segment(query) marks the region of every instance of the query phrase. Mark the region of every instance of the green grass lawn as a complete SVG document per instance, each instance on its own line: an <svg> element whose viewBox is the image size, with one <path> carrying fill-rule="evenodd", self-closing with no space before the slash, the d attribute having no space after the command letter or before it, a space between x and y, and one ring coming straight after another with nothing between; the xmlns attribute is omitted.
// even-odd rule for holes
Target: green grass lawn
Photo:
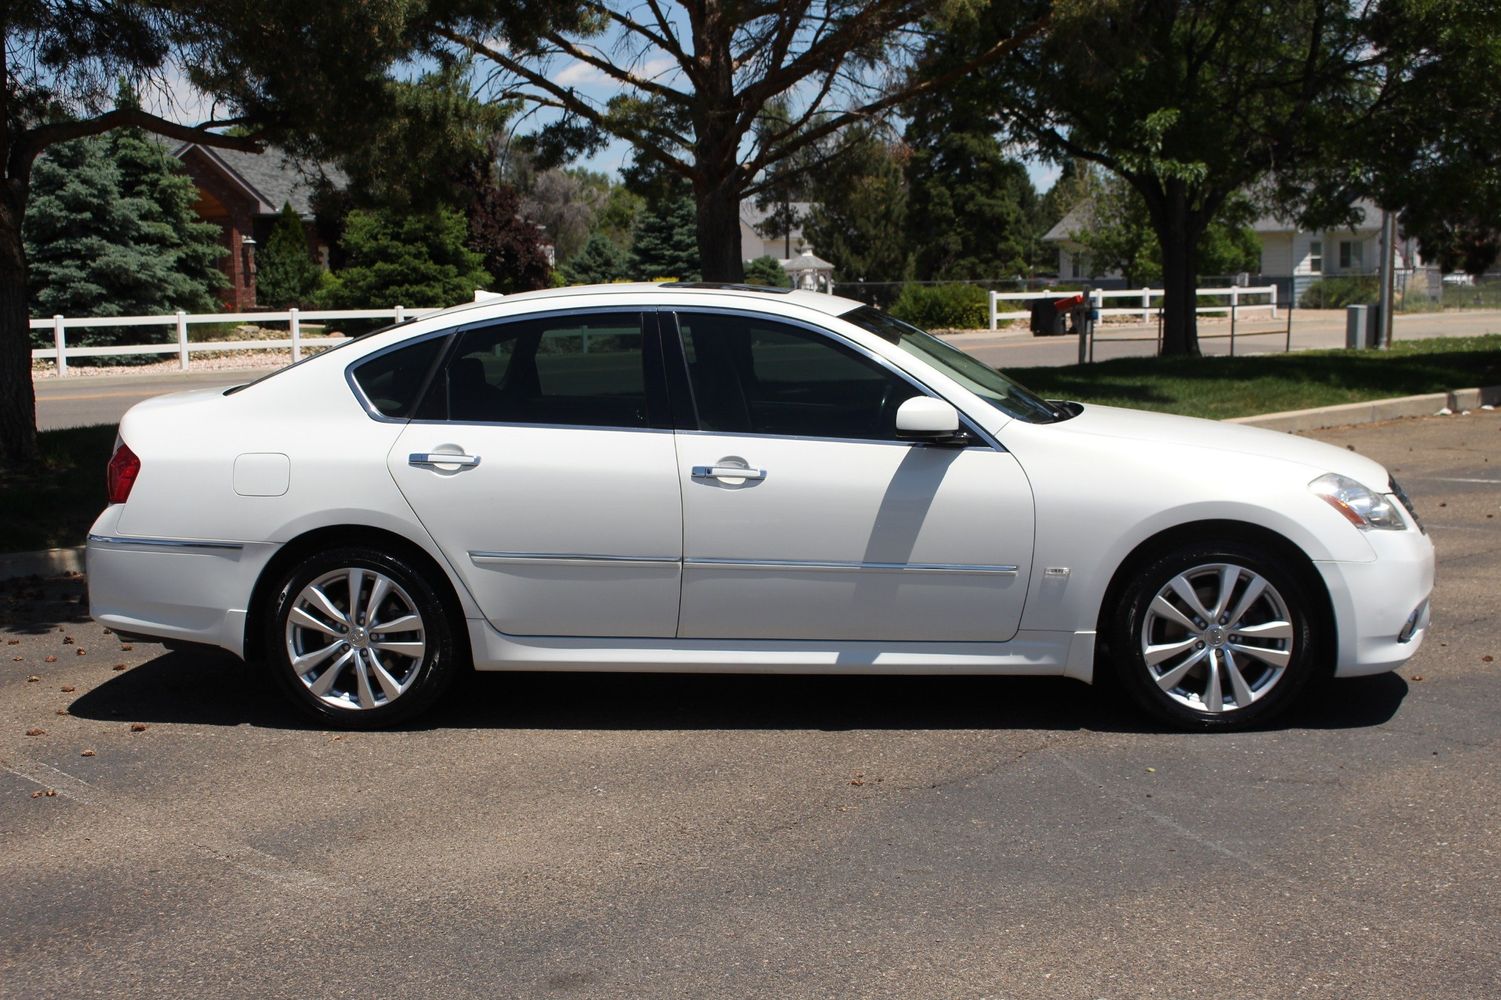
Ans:
<svg viewBox="0 0 1501 1000"><path fill-rule="evenodd" d="M1501 384L1501 334L1488 336L1400 342L1387 351L1305 351L1286 354L1228 358L1129 358L1065 367L1006 368L1006 373L1044 396L1220 419L1488 385Z"/></svg>
<svg viewBox="0 0 1501 1000"><path fill-rule="evenodd" d="M1223 418L1438 391L1471 386L1501 384L1501 335L1402 342L1389 351L1329 351L1232 358L1119 359L1085 366L1009 369L1007 373L1046 396L1216 418ZM90 525L105 505L105 468L112 450L116 427L103 426L43 432L39 437L44 460L36 469L5 474L0 480L0 553L82 544Z"/></svg>
<svg viewBox="0 0 1501 1000"><path fill-rule="evenodd" d="M23 471L7 470L0 480L0 553L82 545L89 527L106 505L105 469L113 450L117 427L111 425L48 431L38 435L43 460L36 468Z"/></svg>

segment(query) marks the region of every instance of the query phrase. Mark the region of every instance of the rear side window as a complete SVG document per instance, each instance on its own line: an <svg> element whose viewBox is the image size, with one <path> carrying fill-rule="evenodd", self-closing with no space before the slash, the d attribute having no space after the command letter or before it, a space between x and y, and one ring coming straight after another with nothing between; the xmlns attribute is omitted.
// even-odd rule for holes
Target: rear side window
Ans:
<svg viewBox="0 0 1501 1000"><path fill-rule="evenodd" d="M352 371L353 378L372 406L383 416L403 419L411 417L446 338L439 336L381 354L355 366Z"/></svg>
<svg viewBox="0 0 1501 1000"><path fill-rule="evenodd" d="M511 322L464 332L443 373L434 381L431 392L439 397L436 404L424 405L424 412L446 415L452 421L637 428L666 426L667 414L657 414L656 395L649 390L651 366L661 362L648 348L640 313L588 314Z"/></svg>

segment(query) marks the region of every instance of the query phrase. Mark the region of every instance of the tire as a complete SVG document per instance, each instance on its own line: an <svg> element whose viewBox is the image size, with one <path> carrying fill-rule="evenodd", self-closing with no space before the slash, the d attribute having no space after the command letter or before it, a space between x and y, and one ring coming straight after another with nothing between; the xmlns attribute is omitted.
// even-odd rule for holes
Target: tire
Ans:
<svg viewBox="0 0 1501 1000"><path fill-rule="evenodd" d="M1106 633L1119 685L1151 715L1176 727L1197 730L1234 730L1267 722L1288 708L1319 669L1322 645L1313 593L1304 578L1272 551L1237 542L1188 544L1152 559L1126 586Z"/></svg>
<svg viewBox="0 0 1501 1000"><path fill-rule="evenodd" d="M450 616L426 575L397 554L348 546L312 554L288 570L273 590L264 639L269 665L278 682L300 708L321 721L343 728L372 729L395 725L428 709L446 690L456 672L457 650ZM354 616L350 616L350 593L358 592Z"/></svg>

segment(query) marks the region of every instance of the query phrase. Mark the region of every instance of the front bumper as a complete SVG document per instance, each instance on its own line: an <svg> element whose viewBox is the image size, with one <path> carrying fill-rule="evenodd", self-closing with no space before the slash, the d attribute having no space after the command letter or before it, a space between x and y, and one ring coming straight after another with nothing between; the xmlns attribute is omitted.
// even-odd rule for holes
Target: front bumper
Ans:
<svg viewBox="0 0 1501 1000"><path fill-rule="evenodd" d="M1315 564L1327 587L1335 615L1337 642L1335 673L1337 677L1363 676L1397 669L1418 652L1426 635L1431 617L1429 602L1434 580L1434 548L1428 536L1416 530L1366 532L1377 558L1368 562L1320 562Z"/></svg>

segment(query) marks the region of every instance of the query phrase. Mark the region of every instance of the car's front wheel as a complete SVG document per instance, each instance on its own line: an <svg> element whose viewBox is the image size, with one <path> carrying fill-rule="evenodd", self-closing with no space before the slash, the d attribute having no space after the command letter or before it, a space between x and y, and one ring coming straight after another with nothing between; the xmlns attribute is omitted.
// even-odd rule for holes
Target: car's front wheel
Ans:
<svg viewBox="0 0 1501 1000"><path fill-rule="evenodd" d="M1266 551L1240 543L1186 545L1162 555L1141 569L1126 587L1109 629L1108 642L1121 684L1150 713L1181 728L1234 729L1266 721L1287 708L1315 673L1320 653L1313 596L1303 578Z"/></svg>
<svg viewBox="0 0 1501 1000"><path fill-rule="evenodd" d="M438 595L421 572L397 555L363 548L338 548L310 555L286 572L273 592L265 643L273 673L298 705L322 720L347 728L372 728L396 724L426 709L444 692L454 674L456 652L451 625Z"/></svg>

